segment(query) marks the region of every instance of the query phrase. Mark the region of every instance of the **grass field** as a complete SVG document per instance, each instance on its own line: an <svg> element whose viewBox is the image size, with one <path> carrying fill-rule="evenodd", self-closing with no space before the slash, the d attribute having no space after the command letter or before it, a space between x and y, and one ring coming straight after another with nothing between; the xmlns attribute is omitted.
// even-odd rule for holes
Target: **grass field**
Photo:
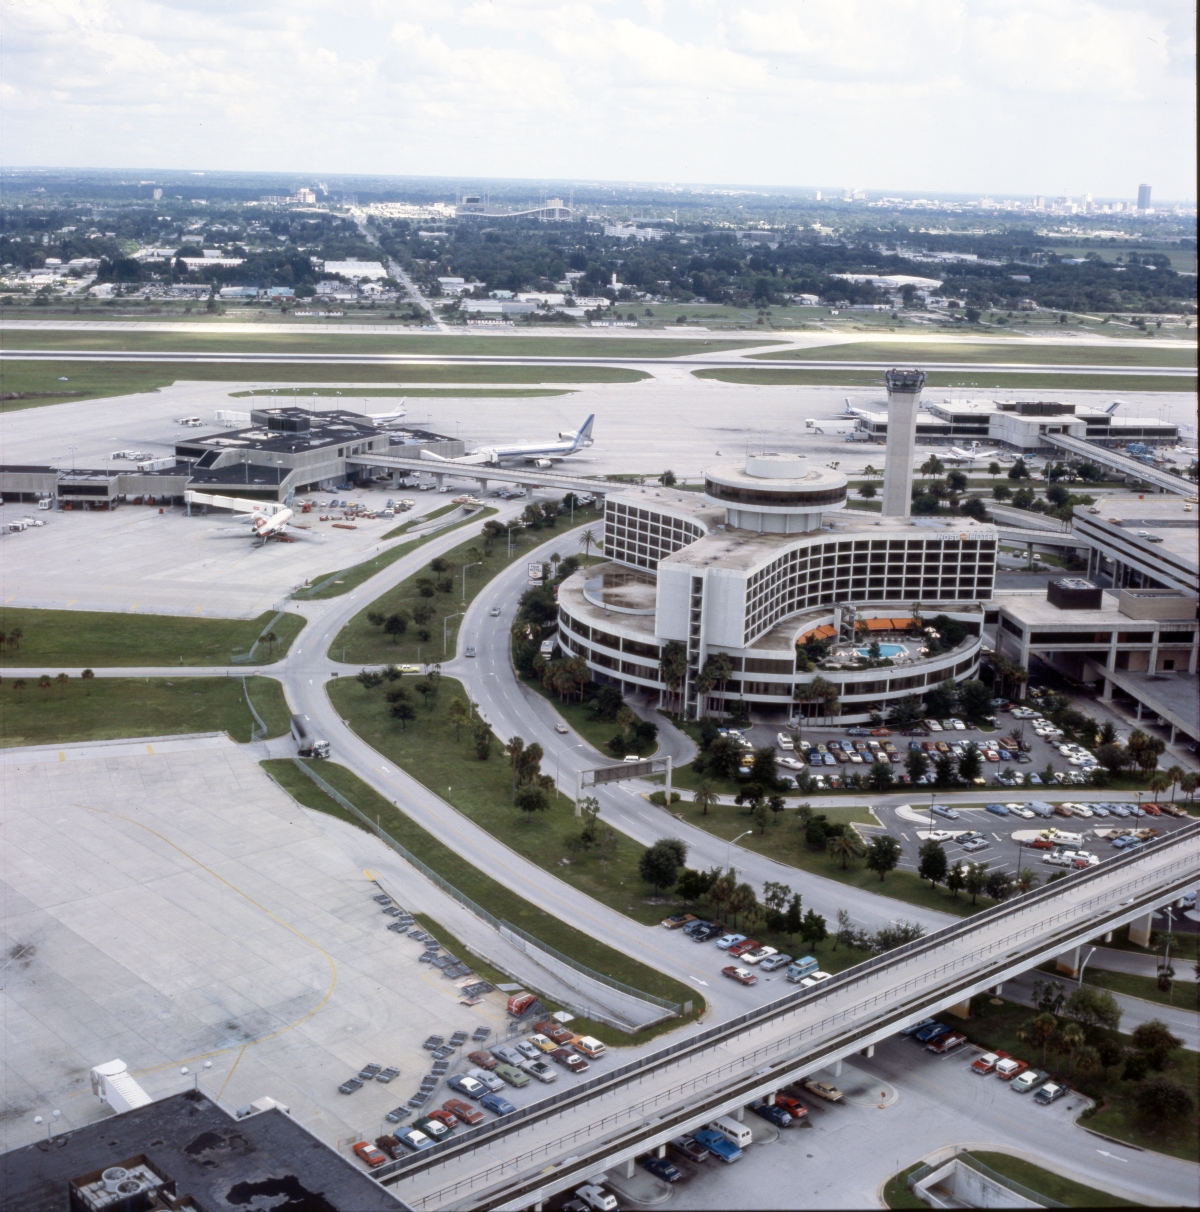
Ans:
<svg viewBox="0 0 1200 1212"><path fill-rule="evenodd" d="M952 362L980 363L1011 362L1015 363L1130 367L1196 367L1197 348L1172 344L1149 348L1138 346L1122 348L1074 343L1059 345L1014 341L974 344L964 340L922 344L911 342L860 342L751 354L749 358L759 361L855 361L878 360L885 364L901 356L908 362L927 363Z"/></svg>
<svg viewBox="0 0 1200 1212"><path fill-rule="evenodd" d="M68 350L73 352L128 351L170 353L214 352L259 353L419 354L462 357L663 358L737 350L760 344L743 340L548 336L436 336L428 334L354 334L333 330L290 334L237 332L215 326L210 332L115 331L71 329L0 329L0 348L8 350Z"/></svg>
<svg viewBox="0 0 1200 1212"><path fill-rule="evenodd" d="M19 609L0 607L0 630L9 638L15 628L22 632L18 646L7 642L0 651L0 668L8 666L28 668L45 664L52 675L61 667L201 665L227 665L233 653L248 651L276 615L269 611L252 620L209 619L193 617L62 610ZM256 663L268 664L283 656L306 622L302 616L288 612L273 629L279 642L259 645Z"/></svg>
<svg viewBox="0 0 1200 1212"><path fill-rule="evenodd" d="M528 552L553 537L554 531L513 530L513 554L510 558L504 537L494 543L490 554L485 552L481 536L470 538L443 556L451 570L437 575L426 567L368 604L334 638L330 651L346 652L345 660L365 664L441 660L454 654L457 624L452 618L445 646L445 620L463 611L463 564L482 563L466 570L466 600L468 604L503 568L526 557ZM367 620L367 613L390 614L399 610L411 615L413 608L422 604L432 608L434 614L424 626L429 638L421 641L416 624L410 621L404 635L396 642ZM447 575L452 581L450 592L436 592L433 597L421 598L416 582L425 577L435 579ZM564 557L577 553L573 540L565 540L558 553ZM589 515L577 510L577 522ZM559 525L567 526L565 517Z"/></svg>
<svg viewBox="0 0 1200 1212"><path fill-rule="evenodd" d="M470 524L479 522L497 513L495 508L487 508L433 533L415 538L409 542L399 544L367 561L335 573L326 573L312 579L313 588L293 592L293 598L305 600L322 599L341 595L355 588L398 559L435 538ZM397 537L413 526L424 523L458 507L450 505L387 532L385 539ZM331 577L338 578L323 588L315 588Z"/></svg>
<svg viewBox="0 0 1200 1212"><path fill-rule="evenodd" d="M999 1152L972 1150L970 1155L998 1173L1040 1194L1068 1207L1096 1207L1141 1206L1104 1191L1082 1185L1015 1156Z"/></svg>
<svg viewBox="0 0 1200 1212"><path fill-rule="evenodd" d="M1159 990L1156 978L1126 973L1115 972L1089 966L1084 973L1084 982L1117 993L1164 1005L1193 1009L1197 1008L1197 984L1193 982L1178 982L1170 991ZM1191 963L1182 959L1176 964L1173 959L1173 965L1177 972L1186 970L1190 976ZM1052 962L1041 966L1043 971L1056 972L1056 967Z"/></svg>
<svg viewBox="0 0 1200 1212"><path fill-rule="evenodd" d="M536 388L436 388L365 387L361 388L331 388L305 389L304 395L309 397L408 398L454 397L459 398L521 398L561 396L575 393L568 389ZM279 389L256 389L230 393L230 398L279 397ZM277 403L287 402L286 390L282 400L277 399Z"/></svg>
<svg viewBox="0 0 1200 1212"><path fill-rule="evenodd" d="M596 971L654 995L681 1003L691 998L701 1010L704 1005L695 991L569 926L478 870L443 842L422 828L342 765L323 761L319 767L320 776L370 817L377 817L382 827L403 846L485 910L517 926ZM347 820L348 815L296 769L290 760L262 762L263 767L300 802ZM505 760L495 751L491 762L477 765L500 765ZM687 1020L670 1020L667 1030ZM628 1042L628 1038L612 1032L610 1037ZM648 1033L637 1036L638 1043L648 1037Z"/></svg>
<svg viewBox="0 0 1200 1212"><path fill-rule="evenodd" d="M1116 392L1197 392L1197 377L1190 375L1162 377L1076 373L1009 373L980 370L959 372L929 371L926 386L932 388L1006 388L1036 390L1098 390ZM691 371L697 377L731 383L761 386L792 386L821 385L846 386L880 386L882 370L865 370L773 369L748 367Z"/></svg>
<svg viewBox="0 0 1200 1212"><path fill-rule="evenodd" d="M249 742L253 720L243 697L242 680L231 678L185 678L178 679L96 678L88 684L77 678L42 691L32 677L21 692L10 681L0 694L0 748L183 733L199 733L225 730L238 742ZM288 708L279 683L272 678L250 677L245 682L255 707L272 736L283 735L290 727Z"/></svg>
<svg viewBox="0 0 1200 1212"><path fill-rule="evenodd" d="M177 382L264 382L305 384L354 381L365 384L450 383L473 384L602 383L631 383L651 377L645 372L617 367L570 365L525 366L472 364L450 365L365 365L244 362L240 363L84 361L18 361L0 358L0 393L42 393L33 398L0 401L0 411L11 411L74 400L155 391ZM64 377L69 387L59 383Z"/></svg>
<svg viewBox="0 0 1200 1212"><path fill-rule="evenodd" d="M1144 955L1162 951L1164 942L1164 933L1159 930L1153 930L1151 938L1153 946L1151 951L1138 944L1130 942L1128 937L1129 927L1122 927L1115 933L1114 942L1104 944L1111 948ZM1189 933L1177 933L1173 935L1172 956L1179 960L1195 961L1197 957L1197 946L1200 941L1200 936ZM1188 804L1189 809L1195 807Z"/></svg>
<svg viewBox="0 0 1200 1212"><path fill-rule="evenodd" d="M1098 1071L1084 1080L1071 1075L1069 1059L1058 1055L1051 1048L1045 1068L1053 1076L1096 1100L1099 1108L1093 1116L1081 1122L1098 1132L1147 1150L1163 1153L1194 1162L1197 1154L1197 1125L1194 1117L1184 1123L1176 1136L1168 1138L1158 1133L1148 1132L1133 1121L1131 1102L1134 1084L1121 1079L1121 1065L1106 1072ZM1033 1059L1031 1049L1017 1038L1016 1031L1036 1013L1031 1008L1007 1002L995 1007L988 997L980 995L971 999L972 1018L964 1028L972 1042L993 1051L1002 1050L1024 1059ZM1197 1087L1197 1053L1180 1048L1171 1053L1164 1075L1177 1082L1194 1095ZM1128 1035L1113 1036L1121 1046L1128 1046Z"/></svg>
<svg viewBox="0 0 1200 1212"><path fill-rule="evenodd" d="M622 730L611 720L603 720L596 718L588 705L560 700L557 696L548 691L534 678L521 678L522 683L534 692L551 702L558 713L570 727L592 746L607 756L612 756L605 745ZM649 745L628 752L635 752L642 756L651 756L658 748L657 741Z"/></svg>

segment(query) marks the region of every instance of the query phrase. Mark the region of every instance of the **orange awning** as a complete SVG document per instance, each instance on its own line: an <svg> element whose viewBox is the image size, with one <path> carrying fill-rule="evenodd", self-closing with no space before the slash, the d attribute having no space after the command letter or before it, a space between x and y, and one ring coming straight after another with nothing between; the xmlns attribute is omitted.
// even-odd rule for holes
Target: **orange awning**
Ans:
<svg viewBox="0 0 1200 1212"><path fill-rule="evenodd" d="M832 637L837 634L836 628L830 625L824 625L817 628L812 634L818 639L824 639Z"/></svg>
<svg viewBox="0 0 1200 1212"><path fill-rule="evenodd" d="M866 620L866 627L868 631L888 631L893 630L893 620L886 618L870 619Z"/></svg>
<svg viewBox="0 0 1200 1212"><path fill-rule="evenodd" d="M915 625L911 616L906 618L893 618L891 622L895 630L906 630L910 629Z"/></svg>

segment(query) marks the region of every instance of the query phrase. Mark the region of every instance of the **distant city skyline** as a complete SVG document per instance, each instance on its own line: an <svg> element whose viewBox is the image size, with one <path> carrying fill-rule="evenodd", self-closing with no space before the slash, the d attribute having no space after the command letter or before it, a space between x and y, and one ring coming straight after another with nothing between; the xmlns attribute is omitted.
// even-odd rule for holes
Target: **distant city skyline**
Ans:
<svg viewBox="0 0 1200 1212"><path fill-rule="evenodd" d="M703 182L737 188L831 189L1136 200L1139 185L1152 183L1155 203L1195 199L1194 9L1182 0L905 0L884 6L861 0L749 0L733 7L706 0L681 5L649 0L563 4L549 0L448 0L433 13L413 0L376 1L352 10L321 0L297 6L271 0L208 7L153 0L115 7L98 0L13 0L7 5L0 65L4 166L186 165L194 169L388 175L630 182Z"/></svg>

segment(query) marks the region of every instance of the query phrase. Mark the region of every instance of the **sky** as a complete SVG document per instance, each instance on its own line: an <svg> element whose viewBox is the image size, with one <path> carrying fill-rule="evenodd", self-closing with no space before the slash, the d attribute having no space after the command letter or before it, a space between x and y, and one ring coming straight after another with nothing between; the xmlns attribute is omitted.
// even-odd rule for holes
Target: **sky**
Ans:
<svg viewBox="0 0 1200 1212"><path fill-rule="evenodd" d="M1195 199L1195 7L1179 0L427 0L0 0L0 166L173 168L454 177L783 186L1133 199L1139 183L1151 183L1156 201Z"/></svg>

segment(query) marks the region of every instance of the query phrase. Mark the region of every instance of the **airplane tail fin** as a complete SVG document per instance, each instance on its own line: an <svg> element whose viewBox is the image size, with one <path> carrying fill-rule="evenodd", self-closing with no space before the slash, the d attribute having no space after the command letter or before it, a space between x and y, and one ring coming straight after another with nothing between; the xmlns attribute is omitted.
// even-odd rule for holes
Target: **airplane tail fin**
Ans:
<svg viewBox="0 0 1200 1212"><path fill-rule="evenodd" d="M1104 411L1111 416L1115 413L1118 408L1122 406L1123 402L1118 400L1107 407Z"/></svg>
<svg viewBox="0 0 1200 1212"><path fill-rule="evenodd" d="M292 506L295 494L295 488L290 489L283 502L283 506L290 509Z"/></svg>
<svg viewBox="0 0 1200 1212"><path fill-rule="evenodd" d="M573 444L573 449L578 449L585 446L589 446L593 443L592 432L594 421L594 414L590 414L577 432Z"/></svg>

